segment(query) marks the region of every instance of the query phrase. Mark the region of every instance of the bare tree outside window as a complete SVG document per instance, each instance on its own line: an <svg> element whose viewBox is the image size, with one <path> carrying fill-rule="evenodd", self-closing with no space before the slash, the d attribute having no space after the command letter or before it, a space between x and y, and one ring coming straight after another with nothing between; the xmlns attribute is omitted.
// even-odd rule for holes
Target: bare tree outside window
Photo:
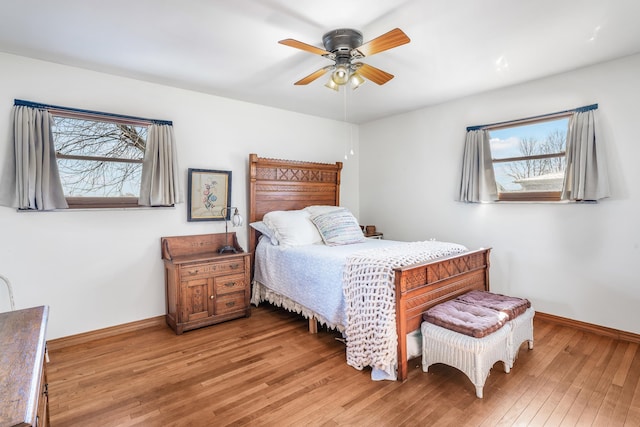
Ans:
<svg viewBox="0 0 640 427"><path fill-rule="evenodd" d="M563 182L566 164L565 155L568 118L564 117L524 125L504 126L499 129L490 131L492 156L499 194L520 193L528 192L535 193L558 193L558 199Z"/></svg>
<svg viewBox="0 0 640 427"><path fill-rule="evenodd" d="M566 140L566 132L562 132L557 129L548 133L543 141L530 137L525 137L519 140L519 156L526 159L510 163L505 169L508 176L512 177L514 181L560 172L563 172L565 168L565 159L564 155ZM558 155L553 157L541 158L536 157L545 155Z"/></svg>
<svg viewBox="0 0 640 427"><path fill-rule="evenodd" d="M65 197L139 197L141 173L147 134L147 127L142 125L54 115L53 134L57 160Z"/></svg>
<svg viewBox="0 0 640 427"><path fill-rule="evenodd" d="M566 136L567 132L566 129L562 130L556 129L547 135L543 148L543 154L562 153L564 155L547 159L547 163L548 173L560 172L564 172L566 165L566 157L564 154L566 151Z"/></svg>

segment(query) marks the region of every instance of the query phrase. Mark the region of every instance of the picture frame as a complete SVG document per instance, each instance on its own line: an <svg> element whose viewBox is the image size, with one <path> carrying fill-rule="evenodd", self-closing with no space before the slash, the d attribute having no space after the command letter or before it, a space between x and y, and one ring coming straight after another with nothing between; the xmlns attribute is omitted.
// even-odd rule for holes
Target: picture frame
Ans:
<svg viewBox="0 0 640 427"><path fill-rule="evenodd" d="M231 171L213 170L188 168L188 174L187 221L221 221L230 219L230 212L222 210L230 206L231 200Z"/></svg>

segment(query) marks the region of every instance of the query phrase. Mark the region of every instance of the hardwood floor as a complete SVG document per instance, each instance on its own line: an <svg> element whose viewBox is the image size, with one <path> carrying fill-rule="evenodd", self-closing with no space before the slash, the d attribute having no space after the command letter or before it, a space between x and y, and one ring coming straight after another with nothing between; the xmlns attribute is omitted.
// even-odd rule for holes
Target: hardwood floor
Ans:
<svg viewBox="0 0 640 427"><path fill-rule="evenodd" d="M308 334L306 319L267 305L252 309L252 316L176 335L167 326L159 326L51 351L48 372L51 423L52 427L73 426L120 426L323 425L381 426L418 425L495 426L499 425L640 426L640 354L638 344L620 341L539 320L534 321L535 348L529 351L524 343L509 375L504 373L500 362L494 366L485 385L483 399L476 399L474 386L463 373L444 365L433 365L428 373L422 373L419 358L412 361L407 382L371 381L369 370L359 371L346 365L344 345L336 339L339 335L322 329L317 335Z"/></svg>

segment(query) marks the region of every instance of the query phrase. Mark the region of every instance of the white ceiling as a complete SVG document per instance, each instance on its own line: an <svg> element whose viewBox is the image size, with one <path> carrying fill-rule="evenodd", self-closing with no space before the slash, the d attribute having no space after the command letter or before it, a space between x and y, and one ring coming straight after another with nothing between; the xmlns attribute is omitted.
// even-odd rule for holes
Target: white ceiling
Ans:
<svg viewBox="0 0 640 427"><path fill-rule="evenodd" d="M347 121L360 123L489 90L640 52L640 0L305 0L0 0L0 51L110 73L339 120L345 120L344 91L337 93L324 87L325 77L305 86L293 86L294 82L331 62L323 57L279 44L278 39L291 38L322 48L322 34L336 28L355 28L363 33L366 42L398 26L411 38L411 43L365 58L364 62L394 74L395 78L381 87L369 81L347 95ZM56 100L33 100L52 103Z"/></svg>

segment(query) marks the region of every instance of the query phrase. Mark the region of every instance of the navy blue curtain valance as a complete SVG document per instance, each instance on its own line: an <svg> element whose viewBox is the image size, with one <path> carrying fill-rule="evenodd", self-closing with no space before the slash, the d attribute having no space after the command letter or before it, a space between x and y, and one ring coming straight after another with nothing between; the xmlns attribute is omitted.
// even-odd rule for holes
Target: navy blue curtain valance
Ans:
<svg viewBox="0 0 640 427"><path fill-rule="evenodd" d="M172 121L161 120L144 118L96 111L66 107L32 102L30 101L15 99L13 104L16 106L25 106L33 108L49 110L51 109L56 110L82 114L99 115L99 116L110 117L116 119L147 122L159 125L172 125Z"/></svg>
<svg viewBox="0 0 640 427"><path fill-rule="evenodd" d="M551 117L559 115L580 112L584 112L597 109L599 104L593 104L591 105L584 106L573 109L552 113L542 115L519 119L514 120L482 125L474 126L467 127L467 131L481 130L481 129L504 125L507 124L527 121L539 119L543 119L547 117Z"/></svg>

